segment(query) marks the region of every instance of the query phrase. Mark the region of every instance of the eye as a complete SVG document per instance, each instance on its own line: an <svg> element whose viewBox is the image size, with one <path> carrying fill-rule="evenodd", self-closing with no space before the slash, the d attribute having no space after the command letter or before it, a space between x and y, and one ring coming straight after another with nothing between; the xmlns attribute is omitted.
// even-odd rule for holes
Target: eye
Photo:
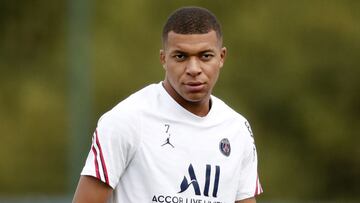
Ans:
<svg viewBox="0 0 360 203"><path fill-rule="evenodd" d="M174 57L176 61L184 61L186 59L186 55L182 54L176 54L172 57Z"/></svg>
<svg viewBox="0 0 360 203"><path fill-rule="evenodd" d="M212 59L214 56L214 54L208 53L204 53L204 55L203 53L201 57L203 61L204 59L206 61Z"/></svg>

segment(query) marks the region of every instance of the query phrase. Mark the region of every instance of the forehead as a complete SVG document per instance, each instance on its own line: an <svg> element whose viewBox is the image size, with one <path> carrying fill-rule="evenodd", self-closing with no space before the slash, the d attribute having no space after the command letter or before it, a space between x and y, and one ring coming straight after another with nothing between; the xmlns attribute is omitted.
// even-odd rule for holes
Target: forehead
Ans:
<svg viewBox="0 0 360 203"><path fill-rule="evenodd" d="M209 32L204 34L179 34L172 31L169 32L165 46L168 51L174 51L195 52L207 50L212 50L220 48L221 44L221 43L217 36L216 32L212 30L212 31Z"/></svg>

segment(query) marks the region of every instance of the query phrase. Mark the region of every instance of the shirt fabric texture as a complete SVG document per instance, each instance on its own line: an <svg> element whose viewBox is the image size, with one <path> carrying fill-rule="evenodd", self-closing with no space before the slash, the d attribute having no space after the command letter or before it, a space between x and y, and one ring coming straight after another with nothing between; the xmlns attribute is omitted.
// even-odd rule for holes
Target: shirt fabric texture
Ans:
<svg viewBox="0 0 360 203"><path fill-rule="evenodd" d="M232 203L238 200L249 198L262 193L257 171L257 154L251 129L247 120L215 96L211 96L211 109L205 117L200 117L188 111L178 104L166 91L161 82L157 84L152 84L136 92L121 102L101 117L94 133L91 148L81 175L93 176L112 187L114 191L109 202L116 203L160 202L169 203L189 203L193 202L210 203Z"/></svg>

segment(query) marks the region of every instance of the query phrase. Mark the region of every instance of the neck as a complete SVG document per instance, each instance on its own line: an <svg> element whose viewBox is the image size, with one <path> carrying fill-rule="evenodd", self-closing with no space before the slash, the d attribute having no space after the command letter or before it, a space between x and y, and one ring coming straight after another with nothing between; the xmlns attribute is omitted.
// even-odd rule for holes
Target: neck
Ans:
<svg viewBox="0 0 360 203"><path fill-rule="evenodd" d="M163 82L162 84L164 88L168 93L177 103L190 112L198 116L202 117L206 116L209 112L210 111L211 105L210 95L200 101L189 101L184 98L173 89L171 85L166 82Z"/></svg>
<svg viewBox="0 0 360 203"><path fill-rule="evenodd" d="M209 113L210 109L210 99L209 99L205 102L188 102L182 103L178 102L181 106L190 112L198 116L203 117L207 115Z"/></svg>

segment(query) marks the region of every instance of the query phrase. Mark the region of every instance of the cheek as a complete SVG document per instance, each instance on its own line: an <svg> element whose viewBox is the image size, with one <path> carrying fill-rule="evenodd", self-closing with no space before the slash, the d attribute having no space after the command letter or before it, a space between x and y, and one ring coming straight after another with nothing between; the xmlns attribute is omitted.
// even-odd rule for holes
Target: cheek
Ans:
<svg viewBox="0 0 360 203"><path fill-rule="evenodd" d="M177 83L177 82L179 79L179 72L178 74L176 68L172 67L173 66L168 65L166 69L166 76L169 81L173 84Z"/></svg>
<svg viewBox="0 0 360 203"><path fill-rule="evenodd" d="M214 80L216 80L218 77L220 70L220 66L219 68L218 64L212 64L212 65L207 67L205 72L209 79Z"/></svg>
<svg viewBox="0 0 360 203"><path fill-rule="evenodd" d="M217 80L219 75L219 69L215 70L212 74L212 78L211 79L213 82L214 84Z"/></svg>
<svg viewBox="0 0 360 203"><path fill-rule="evenodd" d="M181 77L181 76L183 72L183 68L180 66L173 63L169 63L167 66L166 71L169 76L173 78L177 78Z"/></svg>

